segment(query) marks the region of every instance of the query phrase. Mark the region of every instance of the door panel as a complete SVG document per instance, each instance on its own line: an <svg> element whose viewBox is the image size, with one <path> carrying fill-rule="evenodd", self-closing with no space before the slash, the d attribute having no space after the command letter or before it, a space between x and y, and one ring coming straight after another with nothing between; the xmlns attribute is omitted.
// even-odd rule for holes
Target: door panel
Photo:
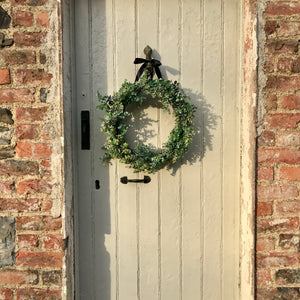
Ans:
<svg viewBox="0 0 300 300"><path fill-rule="evenodd" d="M77 118L78 147L77 168L78 197L77 206L78 250L77 274L78 278L77 299L105 300L114 299L126 300L141 299L145 300L238 299L239 255L239 109L240 25L240 0L234 0L154 0L75 0L76 102L74 106ZM150 184L120 184L120 177L142 178L145 174L137 174L116 160L109 165L103 165L100 159L103 154L102 146L107 136L99 131L103 113L95 108L98 104L97 93L110 94L118 90L125 79L133 82L139 66L132 65L135 57L144 57L143 50L148 43L153 49L153 57L162 61L163 78L179 81L197 108L195 119L196 134L187 154L169 170L164 169L152 175ZM134 130L128 140L132 143L138 138L159 148L166 140L173 125L173 118L154 104L135 111ZM91 118L91 150L81 150L80 115L82 110L89 110ZM95 180L100 180L100 190L95 185Z"/></svg>

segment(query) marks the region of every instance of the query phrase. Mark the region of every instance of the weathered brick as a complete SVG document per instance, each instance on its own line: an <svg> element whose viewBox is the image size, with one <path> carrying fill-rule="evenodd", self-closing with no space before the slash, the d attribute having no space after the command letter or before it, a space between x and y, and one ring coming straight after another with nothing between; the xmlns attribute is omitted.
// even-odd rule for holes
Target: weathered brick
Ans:
<svg viewBox="0 0 300 300"><path fill-rule="evenodd" d="M273 211L273 202L258 202L257 205L257 210L256 212L257 216L265 216L272 215Z"/></svg>
<svg viewBox="0 0 300 300"><path fill-rule="evenodd" d="M25 252L19 251L17 254L16 263L17 265L31 267L35 267L37 266L42 267L46 267L61 268L62 266L63 252Z"/></svg>
<svg viewBox="0 0 300 300"><path fill-rule="evenodd" d="M10 77L10 73L9 69L0 69L0 85L7 84L9 84L11 81Z"/></svg>
<svg viewBox="0 0 300 300"><path fill-rule="evenodd" d="M274 146L275 144L275 133L272 131L264 131L258 138L258 145L262 147L267 146Z"/></svg>
<svg viewBox="0 0 300 300"><path fill-rule="evenodd" d="M280 21L278 30L277 31L278 35L281 36L290 36L299 35L300 33L300 22L296 21L291 21L287 20L289 21Z"/></svg>
<svg viewBox="0 0 300 300"><path fill-rule="evenodd" d="M288 16L300 13L300 3L296 1L297 2L291 1L279 1L277 2L269 2L265 11L265 14L271 16L277 16L284 15Z"/></svg>
<svg viewBox="0 0 300 300"><path fill-rule="evenodd" d="M0 103L11 103L20 102L31 103L35 101L34 97L35 91L34 89L21 88L19 89L0 89Z"/></svg>
<svg viewBox="0 0 300 300"><path fill-rule="evenodd" d="M43 12L38 12L36 15L36 25L38 26L47 27L48 29L49 25L49 13L45 11L41 11Z"/></svg>
<svg viewBox="0 0 300 300"><path fill-rule="evenodd" d="M280 234L279 237L279 246L283 249L293 249L299 251L300 249L300 236L296 234Z"/></svg>
<svg viewBox="0 0 300 300"><path fill-rule="evenodd" d="M274 58L271 56L272 57L268 57L268 59L266 59L264 67L264 69L266 73L273 73L275 70L275 65Z"/></svg>
<svg viewBox="0 0 300 300"><path fill-rule="evenodd" d="M44 159L50 157L52 153L52 148L50 144L48 143L42 143L22 142L18 142L16 148L16 153L17 153L19 157L26 158Z"/></svg>
<svg viewBox="0 0 300 300"><path fill-rule="evenodd" d="M0 148L0 160L5 159L11 158L14 157L15 153L14 149L11 147L7 147L5 148ZM1 161L0 163L1 165Z"/></svg>
<svg viewBox="0 0 300 300"><path fill-rule="evenodd" d="M256 275L257 281L257 286L270 286L272 284L272 280L271 271L269 270L258 270Z"/></svg>
<svg viewBox="0 0 300 300"><path fill-rule="evenodd" d="M17 300L30 300L34 299L35 300L61 300L61 291L57 290L42 289L28 288L24 288L22 289L18 289L17 294Z"/></svg>
<svg viewBox="0 0 300 300"><path fill-rule="evenodd" d="M277 184L279 185L257 185L257 199L261 200L264 199L287 199L291 198L296 197L299 195L297 186L295 185L290 185L284 184L286 185L281 185Z"/></svg>
<svg viewBox="0 0 300 300"><path fill-rule="evenodd" d="M10 124L10 125L14 123L13 119L12 118L12 114L10 110L8 109L4 109L0 108L0 122L8 124Z"/></svg>
<svg viewBox="0 0 300 300"><path fill-rule="evenodd" d="M13 300L13 293L11 289L5 288L0 288L0 300Z"/></svg>
<svg viewBox="0 0 300 300"><path fill-rule="evenodd" d="M25 284L37 284L38 282L38 273L37 271L33 271L25 270L27 271L15 270L2 270L4 269L0 270L0 284L10 284L14 285Z"/></svg>
<svg viewBox="0 0 300 300"><path fill-rule="evenodd" d="M16 120L20 122L28 121L32 122L37 121L43 121L47 114L48 107L33 108L29 107L24 108L18 107L16 110Z"/></svg>
<svg viewBox="0 0 300 300"><path fill-rule="evenodd" d="M13 38L14 42L17 47L29 47L27 46L33 47L37 47L41 46L41 43L42 39L45 35L45 33L41 32L25 32L23 33L15 32L13 36Z"/></svg>
<svg viewBox="0 0 300 300"><path fill-rule="evenodd" d="M62 250L63 250L64 243L63 238L61 234L48 234L44 236L42 240L43 242L43 248L47 249Z"/></svg>
<svg viewBox="0 0 300 300"><path fill-rule="evenodd" d="M1 179L0 184L0 194L4 194L11 193L14 187L14 182L11 180L6 180L2 181Z"/></svg>
<svg viewBox="0 0 300 300"><path fill-rule="evenodd" d="M20 65L27 64L25 65L35 64L36 62L36 52L31 50L3 50L0 52L0 56L6 66L11 66Z"/></svg>
<svg viewBox="0 0 300 300"><path fill-rule="evenodd" d="M273 180L274 176L274 168L270 166L258 166L257 169L257 179L260 180Z"/></svg>
<svg viewBox="0 0 300 300"><path fill-rule="evenodd" d="M293 63L294 62L292 58L279 58L278 60L277 67L277 71L281 73L290 73L292 71L292 67Z"/></svg>
<svg viewBox="0 0 300 300"><path fill-rule="evenodd" d="M300 212L300 201L298 200L290 200L288 201L278 201L275 206L276 208L276 212L277 214L282 216L286 214L290 214L288 215L295 214L299 214Z"/></svg>
<svg viewBox="0 0 300 300"><path fill-rule="evenodd" d="M25 11L20 10L16 11L15 11L13 15L13 24L14 26L18 26L29 27L33 25L33 19L34 21L33 14L33 13L29 11Z"/></svg>
<svg viewBox="0 0 300 300"><path fill-rule="evenodd" d="M44 199L42 202L41 209L41 211L46 212L52 211L51 210L53 205L53 201L50 199Z"/></svg>
<svg viewBox="0 0 300 300"><path fill-rule="evenodd" d="M15 129L15 132L17 139L23 140L24 139L37 139L39 135L40 130L39 129L39 125L31 124L18 124Z"/></svg>
<svg viewBox="0 0 300 300"><path fill-rule="evenodd" d="M292 181L300 181L300 167L292 167L282 166L281 168L280 166L279 173L280 179L282 179Z"/></svg>
<svg viewBox="0 0 300 300"><path fill-rule="evenodd" d="M266 87L264 88L271 90L284 91L293 91L298 90L298 89L300 85L300 76L285 76L281 75L283 76L269 76L267 80Z"/></svg>
<svg viewBox="0 0 300 300"><path fill-rule="evenodd" d="M47 0L11 0L12 4L12 6L24 5L33 6L41 6L47 3L49 1Z"/></svg>
<svg viewBox="0 0 300 300"><path fill-rule="evenodd" d="M10 160L6 160L4 161L0 161L0 175L5 175L9 176L14 175L18 176L25 175L37 175L39 171L39 167L37 162L27 161Z"/></svg>
<svg viewBox="0 0 300 300"><path fill-rule="evenodd" d="M300 283L300 269L280 269L282 270L278 270L275 275L276 281L276 283L281 284L296 283Z"/></svg>
<svg viewBox="0 0 300 300"><path fill-rule="evenodd" d="M61 286L62 284L62 272L60 271L45 271L43 272L42 273L42 280L44 285L49 286Z"/></svg>
<svg viewBox="0 0 300 300"><path fill-rule="evenodd" d="M274 238L270 237L258 237L256 243L256 251L271 251L275 249L275 243Z"/></svg>
<svg viewBox="0 0 300 300"><path fill-rule="evenodd" d="M300 164L300 150L296 149L258 149L258 162L261 163L263 162L268 163L277 163L296 164Z"/></svg>
<svg viewBox="0 0 300 300"><path fill-rule="evenodd" d="M15 250L15 218L1 217L0 218L0 229L1 227L0 234L0 268L6 266L8 266L14 264L15 259L14 252L15 254L14 248Z"/></svg>
<svg viewBox="0 0 300 300"><path fill-rule="evenodd" d="M264 119L264 123L265 125L270 127L271 128L296 128L298 124L300 121L300 113L278 113L274 114L270 114L266 115Z"/></svg>
<svg viewBox="0 0 300 300"><path fill-rule="evenodd" d="M46 70L40 69L20 69L15 71L15 79L17 83L26 84L48 84L48 86L51 82L52 75L44 71Z"/></svg>
<svg viewBox="0 0 300 300"><path fill-rule="evenodd" d="M281 40L275 39L271 39L267 41L266 46L266 53L273 54L279 54L283 53L288 54L293 54L298 53L299 47L299 43L298 39L291 39Z"/></svg>
<svg viewBox="0 0 300 300"><path fill-rule="evenodd" d="M298 131L281 131L279 132L278 133L278 146L284 147L288 147L290 146L295 147L299 147L300 145L300 132Z"/></svg>
<svg viewBox="0 0 300 300"><path fill-rule="evenodd" d="M297 58L297 59L293 61L292 66L292 70L290 70L294 73L300 73L300 58Z"/></svg>
<svg viewBox="0 0 300 300"><path fill-rule="evenodd" d="M17 237L17 244L19 249L28 248L34 248L38 247L39 244L37 235L35 234L19 234Z"/></svg>
<svg viewBox="0 0 300 300"><path fill-rule="evenodd" d="M273 252L265 254L261 253L258 253L257 256L256 263L258 268L263 268L282 267L286 267L296 265L300 262L299 256L299 252L287 253L276 252Z"/></svg>
<svg viewBox="0 0 300 300"><path fill-rule="evenodd" d="M256 300L298 300L299 298L300 290L299 288L289 287L279 287L277 288L258 288L257 291Z"/></svg>
<svg viewBox="0 0 300 300"><path fill-rule="evenodd" d="M277 96L273 94L269 94L267 98L265 107L267 111L269 111L276 110L278 105L277 104Z"/></svg>
<svg viewBox="0 0 300 300"><path fill-rule="evenodd" d="M17 192L20 194L33 194L38 193L51 194L52 186L47 180L37 179L26 179L21 181L20 181L17 186Z"/></svg>
<svg viewBox="0 0 300 300"><path fill-rule="evenodd" d="M267 35L271 35L272 34L276 31L277 25L277 21L275 20L267 20L265 26L265 32Z"/></svg>
<svg viewBox="0 0 300 300"><path fill-rule="evenodd" d="M297 217L289 217L285 218L276 218L260 219L262 218L257 219L257 233L264 233L271 232L269 233L276 232L283 232L300 229L299 228L299 218Z"/></svg>
<svg viewBox="0 0 300 300"><path fill-rule="evenodd" d="M293 95L287 95L282 97L281 102L281 107L284 108L293 110L294 109L300 109L300 96L292 94Z"/></svg>
<svg viewBox="0 0 300 300"><path fill-rule="evenodd" d="M0 211L3 212L3 211L8 212L36 212L40 210L40 200L38 199L34 199L30 198L26 199L20 199L16 198L10 199L4 198L0 198Z"/></svg>
<svg viewBox="0 0 300 300"><path fill-rule="evenodd" d="M16 217L16 229L19 230L23 230L44 231L55 231L62 228L62 219L60 218L56 218L45 216L19 216L21 217Z"/></svg>

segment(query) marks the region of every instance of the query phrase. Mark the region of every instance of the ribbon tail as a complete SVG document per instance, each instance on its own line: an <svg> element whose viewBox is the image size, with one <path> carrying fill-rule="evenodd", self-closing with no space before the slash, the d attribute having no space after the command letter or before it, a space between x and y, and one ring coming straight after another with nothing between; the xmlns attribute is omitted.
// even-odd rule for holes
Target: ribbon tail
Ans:
<svg viewBox="0 0 300 300"><path fill-rule="evenodd" d="M145 62L140 68L137 73L135 80L135 82L137 82L143 73L145 68L146 68L147 64L147 62Z"/></svg>
<svg viewBox="0 0 300 300"><path fill-rule="evenodd" d="M155 71L157 75L158 78L162 78L162 76L161 72L159 68L159 66L155 66Z"/></svg>

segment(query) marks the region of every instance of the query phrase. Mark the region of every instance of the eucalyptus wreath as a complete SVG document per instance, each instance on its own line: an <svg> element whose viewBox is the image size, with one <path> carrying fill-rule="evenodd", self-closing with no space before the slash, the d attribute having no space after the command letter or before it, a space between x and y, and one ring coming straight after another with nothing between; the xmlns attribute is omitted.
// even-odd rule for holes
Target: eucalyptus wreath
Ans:
<svg viewBox="0 0 300 300"><path fill-rule="evenodd" d="M107 111L105 117L102 123L102 131L108 134L106 142L104 146L105 154L102 161L108 161L114 158L120 159L121 162L127 164L137 172L144 171L142 172L153 173L166 166L174 163L186 153L189 144L191 143L194 132L193 120L194 116L195 106L187 101L189 98L180 87L178 82L174 82L160 78L154 80L145 75L141 77L139 81L132 83L125 80L119 91L110 96L102 96L98 93L100 104L97 108ZM167 142L163 144L162 148L153 150L149 146L139 142L135 148L132 150L127 142L126 136L129 126L126 122L132 114L126 110L126 106L132 103L141 104L150 97L154 100L160 101L164 110L169 110L170 106L173 108L172 112L175 118L175 125L168 138Z"/></svg>

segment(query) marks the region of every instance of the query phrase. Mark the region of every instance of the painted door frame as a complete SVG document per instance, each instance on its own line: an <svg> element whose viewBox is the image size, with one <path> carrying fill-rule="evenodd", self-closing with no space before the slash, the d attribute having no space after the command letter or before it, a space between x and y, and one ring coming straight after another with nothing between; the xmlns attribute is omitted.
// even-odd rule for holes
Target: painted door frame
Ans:
<svg viewBox="0 0 300 300"><path fill-rule="evenodd" d="M256 112L257 90L256 76L257 58L257 35L256 30L257 16L253 11L254 2L250 0L242 1L242 10L243 8L242 17L243 22L242 39L243 49L241 49L241 71L242 76L241 81L242 90L241 131L241 141L240 166L241 170L240 215L241 224L240 239L240 299L254 299L255 281L255 263L254 256L255 234L255 183L256 161ZM77 247L76 242L76 229L74 226L74 222L76 207L76 189L73 188L76 176L76 164L75 162L76 154L74 145L76 144L73 124L74 116L72 109L72 105L75 95L73 94L74 78L74 58L72 49L76 39L74 36L74 14L73 0L62 1L61 14L62 12L62 64L64 119L64 168L65 190L65 203L64 212L66 236L68 236L68 246L66 251L66 255L64 273L65 299L74 299L76 291L76 266L74 267L76 260Z"/></svg>

